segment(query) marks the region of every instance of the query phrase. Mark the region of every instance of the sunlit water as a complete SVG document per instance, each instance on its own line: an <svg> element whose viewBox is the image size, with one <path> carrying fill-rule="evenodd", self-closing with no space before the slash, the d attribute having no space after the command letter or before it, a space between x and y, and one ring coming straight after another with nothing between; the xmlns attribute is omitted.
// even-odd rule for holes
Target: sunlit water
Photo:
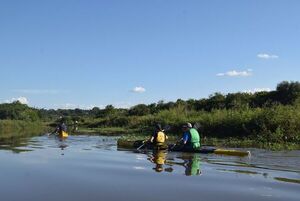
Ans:
<svg viewBox="0 0 300 201"><path fill-rule="evenodd" d="M150 152L140 153L129 150L118 150L116 146L117 137L79 136L71 136L67 139L62 141L54 137L43 136L26 139L12 143L0 143L0 196L2 201L19 201L23 200L34 201L97 201L101 200L108 201L113 200L143 201L154 200L171 201L228 200L241 200L245 201L262 200L278 200L282 201L295 200L300 201L300 151L282 152L274 152L255 149L251 149L251 158L245 157L220 156L212 154L201 154L167 153L163 152L155 153Z"/></svg>

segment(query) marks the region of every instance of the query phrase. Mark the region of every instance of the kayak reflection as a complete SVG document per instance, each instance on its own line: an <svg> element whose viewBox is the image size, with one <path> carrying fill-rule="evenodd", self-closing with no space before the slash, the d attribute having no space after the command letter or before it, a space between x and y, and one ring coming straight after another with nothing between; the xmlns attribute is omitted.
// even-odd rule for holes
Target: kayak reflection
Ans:
<svg viewBox="0 0 300 201"><path fill-rule="evenodd" d="M63 138L56 136L55 139L56 142L59 149L60 147L61 151L61 155L64 155L65 151L66 148L68 147L67 140L66 138Z"/></svg>
<svg viewBox="0 0 300 201"><path fill-rule="evenodd" d="M168 152L165 150L157 150L152 152L149 156L148 160L155 164L155 167L152 169L157 172L164 172L162 171L169 172L173 172L173 171L176 166L180 166L185 168L185 172L184 172L186 176L194 176L201 175L201 160L199 155L197 154L183 154L179 156L176 156L176 159L168 157L167 157ZM177 163L178 159L182 160L184 162L178 162Z"/></svg>

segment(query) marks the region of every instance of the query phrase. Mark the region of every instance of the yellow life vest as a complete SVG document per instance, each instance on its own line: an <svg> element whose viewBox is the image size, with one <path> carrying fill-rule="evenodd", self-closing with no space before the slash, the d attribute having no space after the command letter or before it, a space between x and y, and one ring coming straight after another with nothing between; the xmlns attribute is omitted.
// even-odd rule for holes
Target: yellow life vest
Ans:
<svg viewBox="0 0 300 201"><path fill-rule="evenodd" d="M156 141L158 143L164 143L166 139L165 133L161 131L160 130L157 134Z"/></svg>

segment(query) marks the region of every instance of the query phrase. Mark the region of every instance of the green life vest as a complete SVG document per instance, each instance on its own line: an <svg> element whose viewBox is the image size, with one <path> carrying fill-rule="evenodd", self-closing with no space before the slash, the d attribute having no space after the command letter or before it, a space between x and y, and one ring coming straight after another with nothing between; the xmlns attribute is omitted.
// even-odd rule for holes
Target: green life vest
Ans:
<svg viewBox="0 0 300 201"><path fill-rule="evenodd" d="M190 132L190 142L192 145L193 149L199 149L200 147L200 136L197 130L193 128L191 128L189 132Z"/></svg>

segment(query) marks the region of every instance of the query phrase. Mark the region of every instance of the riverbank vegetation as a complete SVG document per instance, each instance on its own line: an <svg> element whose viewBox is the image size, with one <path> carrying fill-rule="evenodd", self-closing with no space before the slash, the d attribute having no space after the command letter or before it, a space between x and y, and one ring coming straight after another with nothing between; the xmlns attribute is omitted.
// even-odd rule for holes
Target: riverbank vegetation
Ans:
<svg viewBox="0 0 300 201"><path fill-rule="evenodd" d="M151 134L154 124L159 123L172 126L168 134L179 135L181 131L181 125L186 122L198 122L201 126L199 129L203 139L232 139L247 141L258 142L262 144L277 143L277 144L288 143L300 144L300 82L282 82L277 85L276 90L268 92L246 93L234 93L226 94L216 93L205 99L178 100L174 102L160 102L146 105L140 104L127 109L114 108L111 104L102 109L95 107L91 110L75 109L70 109L66 110L62 109L54 110L37 109L28 107L17 102L10 104L0 104L0 119L17 120L35 122L48 122L48 124L54 126L57 119L61 116L66 117L69 127L73 125L75 121L78 121L79 132L99 132L105 134L124 134L137 133L143 135L147 135ZM2 126L1 130L6 128Z"/></svg>
<svg viewBox="0 0 300 201"><path fill-rule="evenodd" d="M43 133L46 129L46 125L41 122L37 121L31 122L32 121L16 120L0 120L0 139L6 139L19 137L32 136L38 135Z"/></svg>

